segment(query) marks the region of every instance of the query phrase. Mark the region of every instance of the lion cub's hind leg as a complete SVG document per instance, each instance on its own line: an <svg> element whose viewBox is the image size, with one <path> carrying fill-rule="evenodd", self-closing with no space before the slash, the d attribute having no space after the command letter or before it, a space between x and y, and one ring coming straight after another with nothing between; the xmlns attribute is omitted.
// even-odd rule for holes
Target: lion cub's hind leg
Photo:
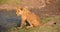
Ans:
<svg viewBox="0 0 60 32"><path fill-rule="evenodd" d="M29 28L33 28L33 25L30 21L26 20L25 23L26 21L26 28L28 29Z"/></svg>

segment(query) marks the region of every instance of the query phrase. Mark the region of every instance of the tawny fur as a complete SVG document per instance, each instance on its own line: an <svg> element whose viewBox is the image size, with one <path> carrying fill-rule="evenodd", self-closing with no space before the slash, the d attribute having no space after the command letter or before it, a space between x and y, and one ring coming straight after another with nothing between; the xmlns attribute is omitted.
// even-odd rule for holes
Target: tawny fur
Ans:
<svg viewBox="0 0 60 32"><path fill-rule="evenodd" d="M21 14L22 18L22 25L21 25L22 27L25 23L25 21L26 19L29 23L31 25L26 28L33 27L37 27L41 25L41 21L40 17L33 13L29 11L30 10L26 7L22 8L17 8L16 12L17 16L20 16Z"/></svg>

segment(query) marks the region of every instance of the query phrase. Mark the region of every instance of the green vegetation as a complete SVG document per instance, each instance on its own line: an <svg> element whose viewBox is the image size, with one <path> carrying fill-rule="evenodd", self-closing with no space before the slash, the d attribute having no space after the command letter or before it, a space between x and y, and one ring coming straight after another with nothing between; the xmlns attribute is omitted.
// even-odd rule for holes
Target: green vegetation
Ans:
<svg viewBox="0 0 60 32"><path fill-rule="evenodd" d="M0 0L0 4L6 3L7 0Z"/></svg>
<svg viewBox="0 0 60 32"><path fill-rule="evenodd" d="M23 1L20 0L0 0L0 4L19 4Z"/></svg>
<svg viewBox="0 0 60 32"><path fill-rule="evenodd" d="M52 20L52 17L47 17L49 18L45 18L42 20L45 24L46 23L51 20Z"/></svg>

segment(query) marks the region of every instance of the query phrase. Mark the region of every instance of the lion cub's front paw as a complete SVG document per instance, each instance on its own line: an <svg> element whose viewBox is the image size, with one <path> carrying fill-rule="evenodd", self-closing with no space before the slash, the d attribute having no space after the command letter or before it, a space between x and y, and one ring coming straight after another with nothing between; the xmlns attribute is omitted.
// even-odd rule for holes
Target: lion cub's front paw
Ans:
<svg viewBox="0 0 60 32"><path fill-rule="evenodd" d="M28 28L33 28L33 26L28 26L25 28L30 29Z"/></svg>

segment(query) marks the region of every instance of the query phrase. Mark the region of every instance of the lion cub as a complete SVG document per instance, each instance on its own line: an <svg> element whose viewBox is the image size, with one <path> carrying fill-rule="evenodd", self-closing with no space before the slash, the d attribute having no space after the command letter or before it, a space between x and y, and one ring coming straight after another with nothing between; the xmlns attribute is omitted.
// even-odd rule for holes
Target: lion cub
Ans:
<svg viewBox="0 0 60 32"><path fill-rule="evenodd" d="M35 27L37 27L41 25L41 22L39 16L38 16L35 14L29 11L28 7L20 8L18 7L16 11L17 16L20 16L21 14L22 18L22 22L21 27L24 27L22 26L27 25L25 21L26 19L30 25L31 26L27 26L26 28Z"/></svg>

